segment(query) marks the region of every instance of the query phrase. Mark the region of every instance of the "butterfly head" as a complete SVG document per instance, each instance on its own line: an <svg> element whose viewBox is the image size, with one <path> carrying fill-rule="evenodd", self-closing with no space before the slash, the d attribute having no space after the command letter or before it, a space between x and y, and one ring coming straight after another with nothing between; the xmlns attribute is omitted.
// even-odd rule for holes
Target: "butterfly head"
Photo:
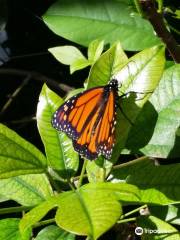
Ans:
<svg viewBox="0 0 180 240"><path fill-rule="evenodd" d="M109 86L112 87L112 88L117 90L118 88L118 83L117 79L113 78L109 83Z"/></svg>

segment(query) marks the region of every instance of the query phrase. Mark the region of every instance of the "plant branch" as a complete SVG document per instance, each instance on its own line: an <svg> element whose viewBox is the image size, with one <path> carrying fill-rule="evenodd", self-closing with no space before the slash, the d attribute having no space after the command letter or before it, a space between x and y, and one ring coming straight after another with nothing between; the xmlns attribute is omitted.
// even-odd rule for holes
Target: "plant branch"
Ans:
<svg viewBox="0 0 180 240"><path fill-rule="evenodd" d="M144 12L152 25L158 37L161 38L162 41L166 46L169 52L176 63L180 63L180 47L172 35L168 30L165 25L165 24L162 13L158 13L158 12L155 6L155 1L153 0L140 0L141 7Z"/></svg>
<svg viewBox="0 0 180 240"><path fill-rule="evenodd" d="M26 84L28 83L30 79L30 75L27 75L26 77L20 85L12 94L9 98L8 100L4 105L0 113L1 116L5 111L6 111L13 101L18 95Z"/></svg>
<svg viewBox="0 0 180 240"><path fill-rule="evenodd" d="M50 223L55 223L55 219L53 218L51 219L46 220L39 222L37 222L37 223L33 225L33 228L41 227L47 225L52 224Z"/></svg>
<svg viewBox="0 0 180 240"><path fill-rule="evenodd" d="M146 203L145 205L139 207L129 212L124 214L124 215L121 216L121 219L125 219L124 218L137 212L142 209L147 208L147 207Z"/></svg>
<svg viewBox="0 0 180 240"><path fill-rule="evenodd" d="M0 74L3 75L11 75L25 77L30 76L30 78L41 82L46 83L50 86L56 89L57 90L62 92L62 90L65 91L68 89L69 91L69 87L64 84L63 83L63 87L60 87L60 84L53 79L52 79L37 72L24 70L11 68L1 68L0 70Z"/></svg>
<svg viewBox="0 0 180 240"><path fill-rule="evenodd" d="M118 169L132 165L134 165L136 163L147 160L150 158L146 156L141 156L143 157L140 157L134 160L127 162L117 165L113 166L112 168L113 170Z"/></svg>
<svg viewBox="0 0 180 240"><path fill-rule="evenodd" d="M29 115L31 116L27 116L21 119L14 120L10 121L7 122L10 124L24 124L34 121L36 121L36 117L33 115Z"/></svg>
<svg viewBox="0 0 180 240"><path fill-rule="evenodd" d="M84 176L84 175L86 168L88 160L86 159L84 159L84 161L81 172L78 183L77 188L80 188L81 187Z"/></svg>
<svg viewBox="0 0 180 240"><path fill-rule="evenodd" d="M118 224L132 221L136 221L136 217L132 217L134 218L122 219L117 221Z"/></svg>

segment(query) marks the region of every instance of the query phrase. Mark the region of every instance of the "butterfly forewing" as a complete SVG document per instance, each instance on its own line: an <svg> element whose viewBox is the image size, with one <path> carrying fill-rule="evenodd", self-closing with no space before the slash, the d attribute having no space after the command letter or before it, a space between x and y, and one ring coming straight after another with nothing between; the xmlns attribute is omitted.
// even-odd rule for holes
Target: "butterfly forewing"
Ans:
<svg viewBox="0 0 180 240"><path fill-rule="evenodd" d="M55 112L53 116L52 123L53 127L60 131L62 131L66 133L70 138L74 139L78 139L78 138L85 127L88 123L88 117L93 113L94 109L94 107L99 101L103 92L103 87L99 87L95 89L90 89L74 96L69 99L63 104L59 107L59 109Z"/></svg>

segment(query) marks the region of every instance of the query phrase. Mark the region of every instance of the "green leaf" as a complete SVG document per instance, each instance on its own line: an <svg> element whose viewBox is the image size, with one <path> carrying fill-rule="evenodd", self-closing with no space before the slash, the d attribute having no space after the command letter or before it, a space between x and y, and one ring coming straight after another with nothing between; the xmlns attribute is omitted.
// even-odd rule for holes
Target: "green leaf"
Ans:
<svg viewBox="0 0 180 240"><path fill-rule="evenodd" d="M176 132L180 124L180 64L169 68L165 71L159 86L151 97L150 102L158 115L156 124L154 128L153 134L150 140L147 145L143 148L141 150L145 155L162 158L170 157L175 143L176 136ZM176 150L178 151L173 153L174 157L179 157L179 149Z"/></svg>
<svg viewBox="0 0 180 240"><path fill-rule="evenodd" d="M89 236L93 239L96 239L106 231L112 226L113 226L122 213L121 205L113 197L109 195L109 197L105 191L97 191L99 192L91 191L89 195L88 189L84 191L80 189L79 191L73 192L64 199L59 198L59 205L60 207L57 212L56 217L56 221L59 226L68 231L73 232L79 235L85 235Z"/></svg>
<svg viewBox="0 0 180 240"><path fill-rule="evenodd" d="M91 64L90 63L78 49L79 48L77 48L73 46L63 46L59 47L56 47L48 49L58 61L64 64L69 65L70 65L70 70L71 74L77 70L83 69L84 68Z"/></svg>
<svg viewBox="0 0 180 240"><path fill-rule="evenodd" d="M85 68L91 64L88 60L80 59L78 59L71 64L73 65L70 65L70 72L71 74L78 70Z"/></svg>
<svg viewBox="0 0 180 240"><path fill-rule="evenodd" d="M87 191L90 195L92 191L93 192L103 192L108 195L106 196L113 195L114 195L116 199L117 200L122 202L138 202L140 198L140 192L138 188L136 186L129 184L121 182L117 183L107 182L100 182L98 183L93 183L87 184L81 187L81 188L83 191Z"/></svg>
<svg viewBox="0 0 180 240"><path fill-rule="evenodd" d="M148 206L149 210L151 214L152 215L157 217L165 221L166 222L173 224L180 225L180 205L178 204L176 205L160 206Z"/></svg>
<svg viewBox="0 0 180 240"><path fill-rule="evenodd" d="M19 230L19 222L20 220L16 218L8 218L6 219L0 220L0 239L3 240L22 240ZM24 236L23 240L29 240L31 235L31 231L27 231L25 235Z"/></svg>
<svg viewBox="0 0 180 240"><path fill-rule="evenodd" d="M24 237L31 227L43 218L53 207L57 206L57 196L52 196L54 197L50 197L47 201L43 202L24 215L20 222L19 226L20 232L22 236L23 237Z"/></svg>
<svg viewBox="0 0 180 240"><path fill-rule="evenodd" d="M45 200L52 195L52 191L51 186L47 178L44 174L28 174L30 175L26 175L14 177L6 179L1 179L0 182L0 195L4 196L6 199L15 201L22 205L27 206L32 206L36 205Z"/></svg>
<svg viewBox="0 0 180 240"><path fill-rule="evenodd" d="M149 102L145 105L129 135L126 147L134 152L138 152L138 150L149 156L164 158L171 157L179 157L180 152L178 147L180 142L177 134L176 133L178 128L180 124L180 87L179 83L180 75L180 65L175 65L165 70L159 85L151 97Z"/></svg>
<svg viewBox="0 0 180 240"><path fill-rule="evenodd" d="M105 40L105 44L108 43L113 43L118 40L120 40L124 49L132 51L137 51L160 43L160 41L155 35L153 29L151 25L148 20L143 19L137 14L132 6L132 2L130 6L130 1L113 1L103 0L99 1L93 0L72 0L74 1L67 0L59 1L54 3L43 16L44 20L50 29L60 36L77 43L86 46L95 39Z"/></svg>
<svg viewBox="0 0 180 240"><path fill-rule="evenodd" d="M109 180L114 181L120 181L125 180L129 184L135 185L140 189L141 193L140 202L142 203L155 204L164 205L178 203L180 202L180 164L176 164L157 166L154 165L153 161L149 160L141 161L119 169L115 169L111 172L111 176Z"/></svg>
<svg viewBox="0 0 180 240"><path fill-rule="evenodd" d="M94 239L96 239L111 227L115 223L122 213L121 205L119 204L117 200L128 200L132 200L137 199L138 189L133 186L129 185L118 184L106 183L100 183L96 184L89 184L85 185L75 192L73 192L64 198L59 198L59 208L56 215L56 221L59 226L68 231L76 233L79 235L85 235L90 236ZM68 210L71 209L71 211Z"/></svg>
<svg viewBox="0 0 180 240"><path fill-rule="evenodd" d="M3 202L7 201L8 199L1 195L0 196L0 203Z"/></svg>
<svg viewBox="0 0 180 240"><path fill-rule="evenodd" d="M54 207L58 205L58 209L56 215L56 221L59 226L69 232L75 233L79 235L86 235L90 236L94 239L96 239L111 227L115 223L122 213L121 205L119 204L118 200L125 201L136 202L139 197L139 193L138 189L134 186L128 184L118 183L99 183L97 184L87 184L75 191L65 192L51 198L47 201L43 203L36 207L28 213L24 215L23 219L21 220L20 227L21 232L23 233L42 218L46 215L46 213Z"/></svg>
<svg viewBox="0 0 180 240"><path fill-rule="evenodd" d="M180 235L178 230L169 224L159 219L154 216L150 216L146 217L144 216L142 216L138 218L137 221L138 226L142 227L143 228L143 232L142 239L147 240L180 240Z"/></svg>
<svg viewBox="0 0 180 240"><path fill-rule="evenodd" d="M109 173L112 167L112 162L109 161L105 159L101 156L95 161L88 161L87 163L86 170L89 183L90 182L104 182L105 178Z"/></svg>
<svg viewBox="0 0 180 240"><path fill-rule="evenodd" d="M101 41L97 39L97 40L92 41L89 45L88 50L88 60L92 63L96 62L101 55L103 51L104 45L104 41Z"/></svg>
<svg viewBox="0 0 180 240"><path fill-rule="evenodd" d="M109 49L99 57L99 58L92 67L89 74L88 81L88 86L86 87L90 88L95 86L99 86L107 84L112 77L120 70L125 63L127 63L128 59L125 53L122 49L121 44L118 42L117 42Z"/></svg>
<svg viewBox="0 0 180 240"><path fill-rule="evenodd" d="M175 65L174 61L172 61L166 60L165 65L165 69L166 69Z"/></svg>
<svg viewBox="0 0 180 240"><path fill-rule="evenodd" d="M46 227L40 231L35 239L36 240L75 240L75 235L72 234L65 231L58 227L54 225L51 225Z"/></svg>
<svg viewBox="0 0 180 240"><path fill-rule="evenodd" d="M22 138L16 133L4 125L0 124L0 178L8 178L14 176L33 173L41 173L45 171L46 167L46 159L42 153L34 146L33 145Z"/></svg>
<svg viewBox="0 0 180 240"><path fill-rule="evenodd" d="M78 154L74 150L72 146L72 142L65 134L54 129L51 124L52 115L63 102L63 100L45 85L44 85L41 92L38 105L37 112L37 121L38 127L42 140L44 144L47 158L49 166L54 169L58 171L61 177L66 178L70 177L77 171L79 159Z"/></svg>
<svg viewBox="0 0 180 240"><path fill-rule="evenodd" d="M112 161L115 162L124 147L125 147L128 135L133 125L129 123L125 116L132 121L131 122L135 123L137 117L140 113L143 106L148 100L152 93L159 83L162 75L165 61L164 54L164 47L160 46L156 46L150 49L146 49L130 58L128 64L120 70L118 74L115 76L119 82L122 86L120 89L120 96L124 93L130 93L128 97L121 99L120 105L122 109L117 116L116 135L116 144L113 153Z"/></svg>

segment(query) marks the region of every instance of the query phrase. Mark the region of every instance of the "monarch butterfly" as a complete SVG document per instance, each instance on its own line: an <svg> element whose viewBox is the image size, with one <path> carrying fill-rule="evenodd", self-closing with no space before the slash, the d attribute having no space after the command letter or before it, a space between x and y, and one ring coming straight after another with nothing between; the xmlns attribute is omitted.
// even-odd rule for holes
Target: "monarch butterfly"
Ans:
<svg viewBox="0 0 180 240"><path fill-rule="evenodd" d="M74 149L78 152L83 156L90 160L94 160L100 155L104 155L106 159L110 159L112 154L113 147L115 142L115 133L116 115L118 95L118 82L116 79L112 79L107 85L103 86L95 87L87 90L72 97L59 107L59 108L54 114L52 119L52 123L53 127L57 129L66 133L72 140Z"/></svg>

